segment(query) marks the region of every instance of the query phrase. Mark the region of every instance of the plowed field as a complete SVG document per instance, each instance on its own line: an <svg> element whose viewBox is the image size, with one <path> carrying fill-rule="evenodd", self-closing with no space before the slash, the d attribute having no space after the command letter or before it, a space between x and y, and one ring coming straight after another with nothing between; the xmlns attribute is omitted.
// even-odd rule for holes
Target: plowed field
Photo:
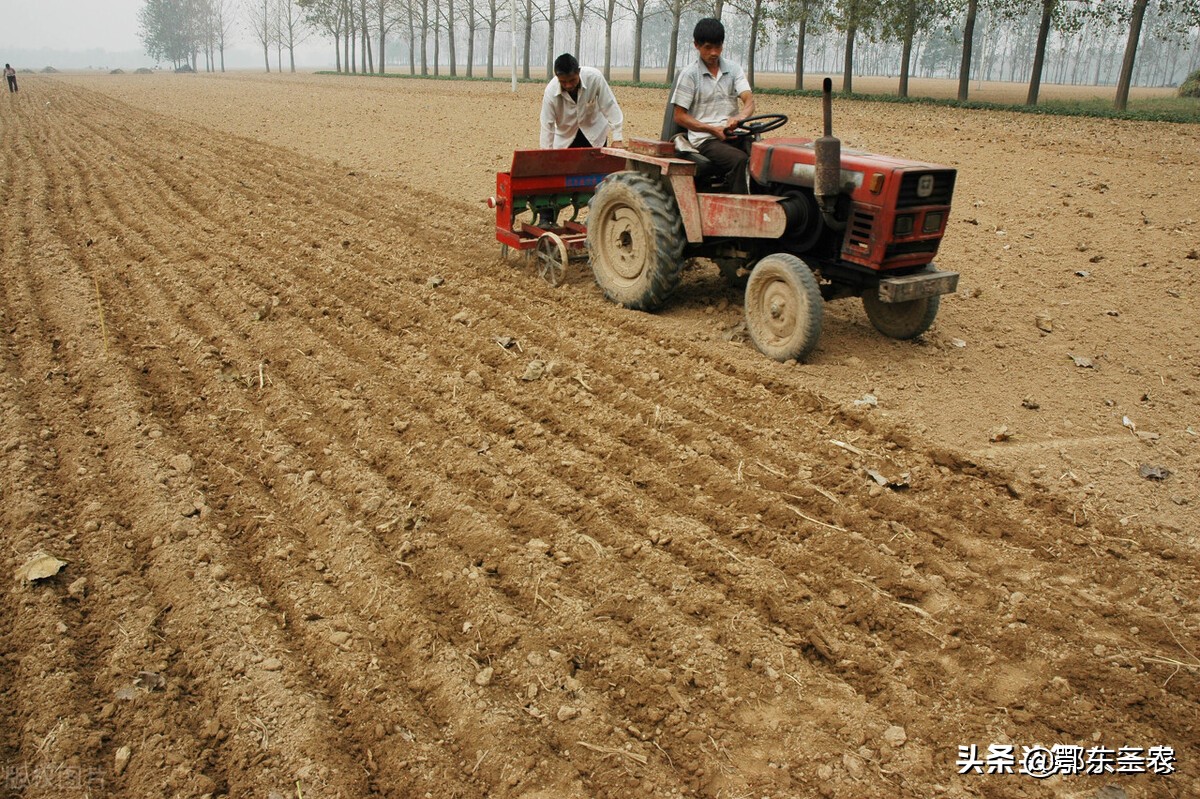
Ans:
<svg viewBox="0 0 1200 799"><path fill-rule="evenodd" d="M500 261L484 199L514 148L533 146L540 87L319 77L126 75L22 78L20 95L0 97L0 421L0 520L9 579L0 614L0 757L7 796L456 797L1094 797L1200 796L1200 569L1197 561L1200 187L1200 129L853 103L834 108L843 144L945 163L961 170L942 265L963 275L932 331L910 344L880 338L856 303L830 305L822 343L808 365L781 365L758 355L741 330L740 298L709 264L689 267L680 295L659 315L629 313L605 301L582 264L555 290L517 260ZM960 745L1102 749L1172 747L1174 772L1052 776L958 774ZM656 133L663 92L621 89L632 136ZM759 109L790 114L792 135L811 135L819 118L815 100L764 98ZM39 551L66 562L58 575L28 582L17 573Z"/></svg>

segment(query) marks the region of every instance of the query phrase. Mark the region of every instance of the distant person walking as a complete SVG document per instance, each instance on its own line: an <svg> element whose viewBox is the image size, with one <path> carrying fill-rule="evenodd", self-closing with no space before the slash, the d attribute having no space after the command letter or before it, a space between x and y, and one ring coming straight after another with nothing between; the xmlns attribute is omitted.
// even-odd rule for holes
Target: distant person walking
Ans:
<svg viewBox="0 0 1200 799"><path fill-rule="evenodd" d="M18 90L16 72L14 68L12 68L11 64L6 63L4 71L4 74L7 80L10 93L16 93Z"/></svg>

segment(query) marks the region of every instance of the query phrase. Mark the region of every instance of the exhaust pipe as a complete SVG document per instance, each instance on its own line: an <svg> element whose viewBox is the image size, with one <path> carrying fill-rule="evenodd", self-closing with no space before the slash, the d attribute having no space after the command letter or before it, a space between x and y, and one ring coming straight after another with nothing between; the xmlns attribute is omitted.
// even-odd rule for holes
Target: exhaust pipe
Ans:
<svg viewBox="0 0 1200 799"><path fill-rule="evenodd" d="M824 135L814 142L815 161L814 192L819 207L826 224L835 229L841 229L845 225L837 221L835 213L837 200L841 190L841 161L840 140L832 135L832 80L826 77L823 82L823 95L822 99L823 111Z"/></svg>

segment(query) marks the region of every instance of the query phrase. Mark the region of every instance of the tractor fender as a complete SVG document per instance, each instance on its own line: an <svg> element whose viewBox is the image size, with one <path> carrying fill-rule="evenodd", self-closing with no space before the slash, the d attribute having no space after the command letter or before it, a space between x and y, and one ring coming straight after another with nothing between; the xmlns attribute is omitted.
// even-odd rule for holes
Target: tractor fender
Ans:
<svg viewBox="0 0 1200 799"><path fill-rule="evenodd" d="M694 244L701 243L704 239L701 210L695 185L695 164L690 161L654 152L642 152L633 149L615 148L603 148L603 154L626 158L626 169L640 172L649 176L660 176L667 189L675 198L682 219L686 242Z"/></svg>

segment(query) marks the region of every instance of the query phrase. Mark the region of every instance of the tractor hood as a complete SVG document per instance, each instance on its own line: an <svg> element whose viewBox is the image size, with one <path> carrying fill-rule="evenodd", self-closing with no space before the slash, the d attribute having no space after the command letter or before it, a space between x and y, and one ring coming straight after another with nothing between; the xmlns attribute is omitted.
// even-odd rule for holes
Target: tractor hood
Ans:
<svg viewBox="0 0 1200 799"><path fill-rule="evenodd" d="M878 205L890 197L896 197L899 205L950 205L957 170L941 165L842 148L841 153L841 192L860 202ZM815 156L813 140L804 138L776 138L752 144L750 171L755 180L762 184L791 185L811 188L814 184Z"/></svg>

